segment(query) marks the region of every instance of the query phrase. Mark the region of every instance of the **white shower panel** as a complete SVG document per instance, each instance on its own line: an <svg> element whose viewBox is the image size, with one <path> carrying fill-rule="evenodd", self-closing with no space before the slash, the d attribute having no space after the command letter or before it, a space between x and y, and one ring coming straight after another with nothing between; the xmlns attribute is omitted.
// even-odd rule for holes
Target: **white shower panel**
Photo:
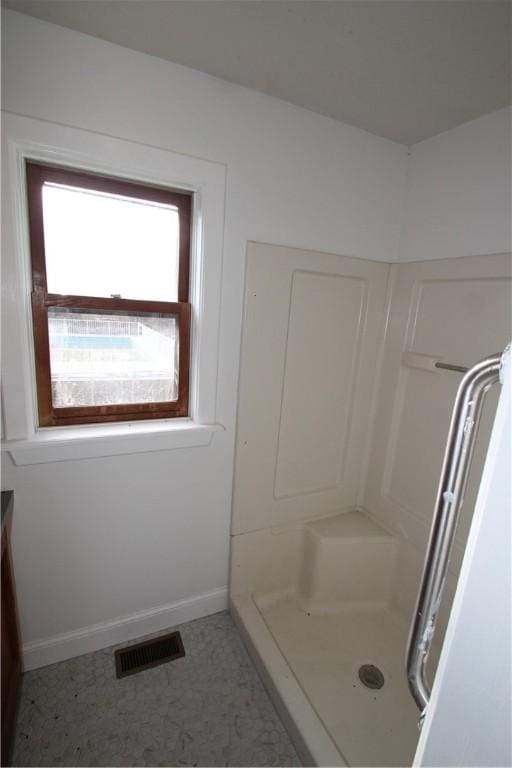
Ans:
<svg viewBox="0 0 512 768"><path fill-rule="evenodd" d="M483 358L504 348L509 340L511 324L511 284L512 263L510 254L404 264L393 268L393 284L389 328L385 346L383 370L368 475L365 485L364 507L423 552L430 524L452 406L462 373L438 369L430 364L418 365L416 361L435 361L469 367ZM453 564L457 571L470 522L496 404L496 392L490 392L486 401L457 538L458 545Z"/></svg>
<svg viewBox="0 0 512 768"><path fill-rule="evenodd" d="M388 266L358 259L261 244L250 243L248 249L245 311L240 374L238 436L235 479L233 532L238 533L319 516L355 506L365 449L376 359L383 334Z"/></svg>
<svg viewBox="0 0 512 768"><path fill-rule="evenodd" d="M367 294L365 280L308 272L294 272L292 282L282 402L281 407L274 495L276 499L335 488L346 482L347 446L351 411L354 397L354 382L365 319Z"/></svg>

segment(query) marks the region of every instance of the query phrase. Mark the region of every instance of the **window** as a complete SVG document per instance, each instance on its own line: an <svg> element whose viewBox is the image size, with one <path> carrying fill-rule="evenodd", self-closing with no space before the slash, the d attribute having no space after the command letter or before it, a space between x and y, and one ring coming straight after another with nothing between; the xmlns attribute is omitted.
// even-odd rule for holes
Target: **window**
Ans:
<svg viewBox="0 0 512 768"><path fill-rule="evenodd" d="M190 325L189 280L191 212L192 194L31 162L26 162L32 277L32 303L39 425L48 426L187 416L188 412Z"/></svg>

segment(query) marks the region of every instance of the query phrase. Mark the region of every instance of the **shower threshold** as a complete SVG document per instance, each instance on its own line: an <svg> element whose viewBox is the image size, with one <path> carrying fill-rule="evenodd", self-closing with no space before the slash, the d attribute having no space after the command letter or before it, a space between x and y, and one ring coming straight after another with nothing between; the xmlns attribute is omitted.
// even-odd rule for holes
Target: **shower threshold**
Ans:
<svg viewBox="0 0 512 768"><path fill-rule="evenodd" d="M411 766L419 734L417 724L418 712L408 691L404 669L404 642L408 630L402 619L383 606L358 608L348 606L335 612L319 613L303 610L293 595L255 597L246 594L232 597L232 613L264 681L305 765L354 766ZM366 688L359 676L359 668L366 664L378 667L385 679L380 689Z"/></svg>

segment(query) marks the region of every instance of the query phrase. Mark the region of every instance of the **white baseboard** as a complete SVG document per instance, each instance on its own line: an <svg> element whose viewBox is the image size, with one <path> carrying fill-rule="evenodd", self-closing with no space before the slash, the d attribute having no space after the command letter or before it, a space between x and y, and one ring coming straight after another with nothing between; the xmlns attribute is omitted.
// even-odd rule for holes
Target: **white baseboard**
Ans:
<svg viewBox="0 0 512 768"><path fill-rule="evenodd" d="M227 609L228 605L228 588L220 588L209 592L171 604L160 606L133 614L28 643L23 646L24 671L41 667L130 640Z"/></svg>

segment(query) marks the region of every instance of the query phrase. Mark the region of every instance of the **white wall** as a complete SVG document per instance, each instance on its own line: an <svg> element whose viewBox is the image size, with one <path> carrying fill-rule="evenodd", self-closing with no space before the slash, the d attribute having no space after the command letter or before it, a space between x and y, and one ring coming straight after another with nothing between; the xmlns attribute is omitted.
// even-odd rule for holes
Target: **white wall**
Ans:
<svg viewBox="0 0 512 768"><path fill-rule="evenodd" d="M227 171L224 262L217 403L217 419L227 427L207 447L20 467L5 462L2 485L16 491L13 537L14 558L24 643L32 642L203 594L227 585L229 533L240 333L246 242L251 239L383 260L396 260L407 152L405 148L315 114L214 78L11 12L3 12L3 98L5 110L226 163Z"/></svg>
<svg viewBox="0 0 512 768"><path fill-rule="evenodd" d="M512 251L511 204L511 124L512 108L506 108L484 116L459 127L417 144L410 149L403 233L400 252L400 261L412 261L508 252Z"/></svg>

